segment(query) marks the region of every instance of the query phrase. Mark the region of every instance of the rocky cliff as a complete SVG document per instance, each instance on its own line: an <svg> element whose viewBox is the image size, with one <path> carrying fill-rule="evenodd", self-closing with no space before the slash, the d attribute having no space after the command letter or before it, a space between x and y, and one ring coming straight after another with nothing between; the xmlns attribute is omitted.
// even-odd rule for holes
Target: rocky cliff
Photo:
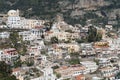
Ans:
<svg viewBox="0 0 120 80"><path fill-rule="evenodd" d="M5 13L10 9L18 9L22 12L22 16L24 16L30 18L30 17L33 18L50 19L54 17L55 17L56 14L62 14L66 21L70 23L72 22L79 23L82 21L86 21L88 17L89 18L91 19L93 17L94 18L103 17L107 17L105 18L111 17L111 14L113 18L114 17L120 13L118 13L120 9L119 7L120 5L120 0L0 0L0 11ZM79 20L82 19L81 21ZM90 17L91 15L92 17Z"/></svg>

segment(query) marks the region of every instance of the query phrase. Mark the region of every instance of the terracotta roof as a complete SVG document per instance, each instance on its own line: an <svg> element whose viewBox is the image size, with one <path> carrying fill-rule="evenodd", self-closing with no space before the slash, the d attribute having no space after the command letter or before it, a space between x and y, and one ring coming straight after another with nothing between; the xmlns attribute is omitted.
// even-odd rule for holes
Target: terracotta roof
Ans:
<svg viewBox="0 0 120 80"><path fill-rule="evenodd" d="M20 71L20 68L16 68L12 69L12 72L15 72Z"/></svg>
<svg viewBox="0 0 120 80"><path fill-rule="evenodd" d="M4 53L7 54L16 53L17 55L16 49L14 48L10 48L8 49L4 49Z"/></svg>
<svg viewBox="0 0 120 80"><path fill-rule="evenodd" d="M79 75L75 77L75 80L84 80L84 75Z"/></svg>

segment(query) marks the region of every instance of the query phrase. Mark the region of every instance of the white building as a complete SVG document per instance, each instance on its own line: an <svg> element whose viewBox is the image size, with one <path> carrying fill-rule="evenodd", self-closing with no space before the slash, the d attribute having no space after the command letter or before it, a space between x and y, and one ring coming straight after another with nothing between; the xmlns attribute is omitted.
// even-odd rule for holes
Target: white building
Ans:
<svg viewBox="0 0 120 80"><path fill-rule="evenodd" d="M112 30L113 28L113 26L111 25L105 25L106 30Z"/></svg>
<svg viewBox="0 0 120 80"><path fill-rule="evenodd" d="M102 77L109 78L107 79L114 80L115 79L116 69L115 67L105 67L101 69L100 68L100 73Z"/></svg>
<svg viewBox="0 0 120 80"><path fill-rule="evenodd" d="M30 55L34 57L35 56L40 55L40 51L39 47L35 46L31 46L28 50L29 54Z"/></svg>
<svg viewBox="0 0 120 80"><path fill-rule="evenodd" d="M86 67L86 73L90 73L95 72L98 68L98 67L95 62L89 61L83 61L85 62L80 62L82 65Z"/></svg>
<svg viewBox="0 0 120 80"><path fill-rule="evenodd" d="M75 28L73 31L73 33L71 32L66 32L68 31L65 32L64 30L60 30L62 29L58 27L62 27L56 23L54 24L53 25L50 31L45 32L44 35L46 40L49 40L53 37L57 37L58 39L59 40L66 41L74 39L76 39L80 38L80 36L78 32L74 32L78 29ZM74 28L73 26L72 28ZM68 30L69 30L69 29L68 28Z"/></svg>
<svg viewBox="0 0 120 80"><path fill-rule="evenodd" d="M19 15L19 10L10 10L8 13L8 14L7 26L10 28L21 28L21 19Z"/></svg>
<svg viewBox="0 0 120 80"><path fill-rule="evenodd" d="M0 29L7 28L8 28L7 25L0 25Z"/></svg>
<svg viewBox="0 0 120 80"><path fill-rule="evenodd" d="M9 32L1 32L0 34L0 38L4 39L5 38L9 38L10 34Z"/></svg>
<svg viewBox="0 0 120 80"><path fill-rule="evenodd" d="M24 80L22 78L20 79L20 75L21 71L20 73L21 69L22 68L14 68L16 69L12 69L12 75L17 76L15 77L20 80Z"/></svg>
<svg viewBox="0 0 120 80"><path fill-rule="evenodd" d="M14 29L12 28L17 29L33 29L37 26L38 27L42 26L45 22L44 20L40 20L30 19L25 19L24 17L20 17L19 14L19 10L10 10L9 12L8 10L8 15L7 22L6 22L8 27Z"/></svg>
<svg viewBox="0 0 120 80"><path fill-rule="evenodd" d="M60 74L61 74L61 76L62 80L69 78L71 78L82 74L86 74L86 68L84 66L78 65L73 65L69 66L63 66L57 69L55 69L56 72Z"/></svg>
<svg viewBox="0 0 120 80"><path fill-rule="evenodd" d="M42 69L44 70L40 70L45 74L43 76L36 78L30 79L33 80L56 80L56 77L53 73L53 69L49 67L46 68Z"/></svg>
<svg viewBox="0 0 120 80"><path fill-rule="evenodd" d="M116 49L120 48L120 38L115 38L113 39L108 39L109 44L111 48Z"/></svg>
<svg viewBox="0 0 120 80"><path fill-rule="evenodd" d="M110 61L109 59L105 58L100 58L99 61L99 65L100 67L113 66Z"/></svg>
<svg viewBox="0 0 120 80"><path fill-rule="evenodd" d="M32 29L28 31L19 32L19 36L21 36L24 42L25 41L30 41L41 38L42 34L42 30L36 29Z"/></svg>
<svg viewBox="0 0 120 80"><path fill-rule="evenodd" d="M1 51L0 52L0 60L3 61L8 62L12 62L18 58L19 56L16 50L17 49L11 48L7 49L5 49Z"/></svg>
<svg viewBox="0 0 120 80"><path fill-rule="evenodd" d="M24 32L19 32L19 36L22 37L23 41L29 41L33 40L34 37L35 36L31 35L30 31L22 31Z"/></svg>
<svg viewBox="0 0 120 80"><path fill-rule="evenodd" d="M91 43L82 43L81 46L82 51L81 51L80 55L85 56L92 56L96 54L94 48L93 48Z"/></svg>

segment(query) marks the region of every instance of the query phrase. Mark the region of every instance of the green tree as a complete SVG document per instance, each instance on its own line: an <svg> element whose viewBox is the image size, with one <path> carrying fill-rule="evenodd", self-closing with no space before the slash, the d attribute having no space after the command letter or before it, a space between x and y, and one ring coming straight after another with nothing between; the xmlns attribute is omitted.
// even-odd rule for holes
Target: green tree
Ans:
<svg viewBox="0 0 120 80"><path fill-rule="evenodd" d="M80 39L76 39L76 42L80 43L84 43L88 41L87 38L82 38Z"/></svg>
<svg viewBox="0 0 120 80"><path fill-rule="evenodd" d="M61 74L57 73L56 76L58 78L62 77L61 76Z"/></svg>
<svg viewBox="0 0 120 80"><path fill-rule="evenodd" d="M58 43L58 38L56 37L52 37L51 39L51 43Z"/></svg>
<svg viewBox="0 0 120 80"><path fill-rule="evenodd" d="M19 36L17 31L14 31L10 33L10 34L11 47L14 47L17 51L17 52L22 54L23 56L27 51L27 45L31 43L28 41L23 41L21 36Z"/></svg>
<svg viewBox="0 0 120 80"><path fill-rule="evenodd" d="M97 32L97 29L95 27L91 26L90 25L88 32L88 42L92 42L99 41L102 39L102 34Z"/></svg>
<svg viewBox="0 0 120 80"><path fill-rule="evenodd" d="M40 0L30 0L31 5L36 6L34 5L38 5L39 1Z"/></svg>
<svg viewBox="0 0 120 80"><path fill-rule="evenodd" d="M4 61L0 61L0 73L2 73L4 77L5 76L9 76L11 73L10 65L7 65Z"/></svg>
<svg viewBox="0 0 120 80"><path fill-rule="evenodd" d="M6 64L4 61L0 61L0 80L17 80L15 76L11 75L12 71L10 65Z"/></svg>
<svg viewBox="0 0 120 80"><path fill-rule="evenodd" d="M14 31L10 33L10 39L12 43L12 47L16 48L16 50L19 46L18 45L19 37L18 32Z"/></svg>
<svg viewBox="0 0 120 80"><path fill-rule="evenodd" d="M15 68L23 66L22 65L22 61L20 60L18 60L14 62L14 66Z"/></svg>
<svg viewBox="0 0 120 80"><path fill-rule="evenodd" d="M117 78L115 79L120 79L120 72L115 76Z"/></svg>
<svg viewBox="0 0 120 80"><path fill-rule="evenodd" d="M70 78L66 78L68 79L63 79L66 80L70 80Z"/></svg>
<svg viewBox="0 0 120 80"><path fill-rule="evenodd" d="M25 62L27 66L33 66L34 64L34 60L33 59L29 59Z"/></svg>
<svg viewBox="0 0 120 80"><path fill-rule="evenodd" d="M13 75L8 77L7 77L2 80L17 80L19 79L15 79L17 78ZM1 79L0 78L0 80L1 80Z"/></svg>
<svg viewBox="0 0 120 80"><path fill-rule="evenodd" d="M75 59L73 59L69 60L69 64L73 65L81 63L79 62L81 61L77 58Z"/></svg>
<svg viewBox="0 0 120 80"><path fill-rule="evenodd" d="M22 46L22 49L21 54L24 55L25 55L27 51L27 47L24 43Z"/></svg>
<svg viewBox="0 0 120 80"><path fill-rule="evenodd" d="M72 30L70 29L64 31L67 32L72 33Z"/></svg>
<svg viewBox="0 0 120 80"><path fill-rule="evenodd" d="M88 42L94 42L96 37L97 32L96 28L95 28L92 26L90 26L88 32Z"/></svg>
<svg viewBox="0 0 120 80"><path fill-rule="evenodd" d="M96 37L96 41L100 41L102 38L102 34L101 33L97 33Z"/></svg>

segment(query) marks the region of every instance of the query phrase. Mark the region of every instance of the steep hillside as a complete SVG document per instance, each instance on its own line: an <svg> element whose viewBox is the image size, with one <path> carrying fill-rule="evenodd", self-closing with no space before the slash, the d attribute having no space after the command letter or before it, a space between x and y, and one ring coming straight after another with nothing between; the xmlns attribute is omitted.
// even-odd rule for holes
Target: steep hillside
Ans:
<svg viewBox="0 0 120 80"><path fill-rule="evenodd" d="M63 14L64 19L69 23L75 24L76 23L80 23L84 24L87 19L96 18L100 19L96 22L100 23L101 21L109 19L108 17L112 17L111 16L115 17L117 13L118 14L120 13L118 13L120 9L119 7L120 5L120 0L0 0L0 9L1 13L5 13L10 9L17 9L21 10L22 14L22 16L24 16L28 18L32 17L33 18L50 19L54 17L55 17L55 15L59 13L59 14ZM117 10L118 12L115 11Z"/></svg>

